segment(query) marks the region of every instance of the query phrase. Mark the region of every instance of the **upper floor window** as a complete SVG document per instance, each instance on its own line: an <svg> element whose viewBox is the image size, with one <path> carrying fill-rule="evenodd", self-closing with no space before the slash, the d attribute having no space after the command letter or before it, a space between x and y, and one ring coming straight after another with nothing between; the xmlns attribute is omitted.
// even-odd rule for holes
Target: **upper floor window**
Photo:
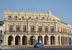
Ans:
<svg viewBox="0 0 72 50"><path fill-rule="evenodd" d="M35 18L38 19L38 17Z"/></svg>
<svg viewBox="0 0 72 50"><path fill-rule="evenodd" d="M23 32L26 32L26 25L24 25L23 28Z"/></svg>
<svg viewBox="0 0 72 50"><path fill-rule="evenodd" d="M11 20L11 16L8 16L8 19Z"/></svg>
<svg viewBox="0 0 72 50"><path fill-rule="evenodd" d="M31 17L28 18L31 19Z"/></svg>
<svg viewBox="0 0 72 50"><path fill-rule="evenodd" d="M22 16L22 20L24 20L24 16Z"/></svg>
<svg viewBox="0 0 72 50"><path fill-rule="evenodd" d="M50 30L53 34L54 30L54 26L51 26L50 29Z"/></svg>
<svg viewBox="0 0 72 50"><path fill-rule="evenodd" d="M20 30L20 26L18 25L16 25L16 32L19 32Z"/></svg>
<svg viewBox="0 0 72 50"><path fill-rule="evenodd" d="M17 20L17 18L19 17L15 16L15 20Z"/></svg>
<svg viewBox="0 0 72 50"><path fill-rule="evenodd" d="M41 18L44 19L44 17Z"/></svg>
<svg viewBox="0 0 72 50"><path fill-rule="evenodd" d="M11 24L9 27L9 32L12 32L13 28L13 26Z"/></svg>
<svg viewBox="0 0 72 50"><path fill-rule="evenodd" d="M38 32L42 32L42 26L39 26L38 28Z"/></svg>
<svg viewBox="0 0 72 50"><path fill-rule="evenodd" d="M45 26L45 32L48 32L48 26Z"/></svg>
<svg viewBox="0 0 72 50"><path fill-rule="evenodd" d="M31 26L31 32L34 32L35 30L35 26Z"/></svg>
<svg viewBox="0 0 72 50"><path fill-rule="evenodd" d="M54 18L53 21L55 21Z"/></svg>

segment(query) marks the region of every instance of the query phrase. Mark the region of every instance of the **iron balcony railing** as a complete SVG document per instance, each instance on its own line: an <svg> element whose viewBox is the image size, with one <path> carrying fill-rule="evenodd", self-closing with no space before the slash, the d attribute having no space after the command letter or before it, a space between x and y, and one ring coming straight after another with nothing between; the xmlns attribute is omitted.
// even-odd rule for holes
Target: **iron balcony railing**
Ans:
<svg viewBox="0 0 72 50"><path fill-rule="evenodd" d="M16 31L18 32L14 31L5 31L5 33L63 33L67 34L67 32L50 32L40 31L42 32L36 31L31 31L33 32L29 31L25 31L27 32L21 31Z"/></svg>

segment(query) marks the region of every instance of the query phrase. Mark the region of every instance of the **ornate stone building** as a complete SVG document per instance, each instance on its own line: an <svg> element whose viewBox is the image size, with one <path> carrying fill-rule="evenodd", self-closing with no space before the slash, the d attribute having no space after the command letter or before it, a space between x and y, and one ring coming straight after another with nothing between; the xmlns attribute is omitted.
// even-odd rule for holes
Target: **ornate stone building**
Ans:
<svg viewBox="0 0 72 50"><path fill-rule="evenodd" d="M4 42L8 45L32 45L34 41L36 41L42 43L46 45L68 45L68 36L67 29L68 27L66 23L62 22L59 21L61 20L57 17L53 15L52 15L51 11L46 12L48 13L44 13L30 12L17 12L5 11L4 14L4 23L6 27L5 30Z"/></svg>

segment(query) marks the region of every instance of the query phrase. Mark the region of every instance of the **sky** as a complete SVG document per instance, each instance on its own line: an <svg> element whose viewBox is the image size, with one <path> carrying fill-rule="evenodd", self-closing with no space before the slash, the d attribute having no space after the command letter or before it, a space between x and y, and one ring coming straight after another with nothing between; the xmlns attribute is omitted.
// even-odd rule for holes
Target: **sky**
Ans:
<svg viewBox="0 0 72 50"><path fill-rule="evenodd" d="M48 11L52 11L52 14L55 16L59 17L61 20L62 21L68 24L72 24L72 0L0 0L0 21L3 21L4 19L4 11L15 11L22 12L20 11L29 12L38 12L47 13Z"/></svg>

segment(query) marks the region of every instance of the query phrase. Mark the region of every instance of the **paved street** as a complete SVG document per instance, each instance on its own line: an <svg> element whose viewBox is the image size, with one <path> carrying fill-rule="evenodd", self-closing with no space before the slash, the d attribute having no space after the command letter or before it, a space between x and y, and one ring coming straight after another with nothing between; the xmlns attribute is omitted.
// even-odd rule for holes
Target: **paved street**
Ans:
<svg viewBox="0 0 72 50"><path fill-rule="evenodd" d="M72 46L51 46L49 47L39 48L27 47L2 47L2 49L0 50L72 50Z"/></svg>

